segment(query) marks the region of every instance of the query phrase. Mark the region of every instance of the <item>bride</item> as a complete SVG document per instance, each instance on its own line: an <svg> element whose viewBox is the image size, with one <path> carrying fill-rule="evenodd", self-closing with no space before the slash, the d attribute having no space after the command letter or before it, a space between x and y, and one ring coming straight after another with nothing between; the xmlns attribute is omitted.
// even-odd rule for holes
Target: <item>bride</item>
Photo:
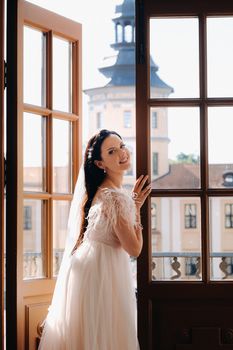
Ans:
<svg viewBox="0 0 233 350"><path fill-rule="evenodd" d="M135 350L139 349L136 322L136 301L130 260L130 256L137 257L141 252L143 240L142 235L142 227L140 219L140 210L151 190L151 186L146 184L148 176L141 175L136 182L131 196L122 186L124 171L130 167L130 154L119 134L113 131L102 130L90 139L85 152L83 164L80 169L69 214L68 225L68 236L61 266L59 272L51 305L45 323L39 347L40 350Z"/></svg>

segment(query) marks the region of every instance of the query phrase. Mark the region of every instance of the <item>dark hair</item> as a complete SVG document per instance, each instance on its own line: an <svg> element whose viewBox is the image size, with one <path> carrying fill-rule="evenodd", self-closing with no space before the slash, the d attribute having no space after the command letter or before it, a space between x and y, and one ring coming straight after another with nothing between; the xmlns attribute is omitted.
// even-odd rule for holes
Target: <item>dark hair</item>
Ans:
<svg viewBox="0 0 233 350"><path fill-rule="evenodd" d="M72 251L72 254L76 250L83 241L84 233L88 225L88 221L87 217L94 197L96 193L98 188L106 177L104 170L99 168L94 162L96 160L101 160L101 146L104 140L111 135L117 135L121 140L122 138L117 132L104 129L98 133L93 136L89 141L86 148L84 156L84 167L85 183L87 195L83 202L81 219L82 221L79 236L75 245Z"/></svg>

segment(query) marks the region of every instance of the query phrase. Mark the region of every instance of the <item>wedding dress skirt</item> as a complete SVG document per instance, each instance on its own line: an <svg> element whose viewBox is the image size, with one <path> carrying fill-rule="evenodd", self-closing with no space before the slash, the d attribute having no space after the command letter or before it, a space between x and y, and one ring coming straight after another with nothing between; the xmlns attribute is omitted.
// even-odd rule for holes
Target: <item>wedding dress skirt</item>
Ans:
<svg viewBox="0 0 233 350"><path fill-rule="evenodd" d="M133 225L135 218L135 212L133 200L122 190L105 189L90 210L88 224L84 241L70 258L70 264L64 279L64 288L57 311L53 308L49 313L47 317L39 349L48 350L139 350L136 322L136 301L130 256L120 245L118 239L114 234L114 226L119 215L123 215Z"/></svg>

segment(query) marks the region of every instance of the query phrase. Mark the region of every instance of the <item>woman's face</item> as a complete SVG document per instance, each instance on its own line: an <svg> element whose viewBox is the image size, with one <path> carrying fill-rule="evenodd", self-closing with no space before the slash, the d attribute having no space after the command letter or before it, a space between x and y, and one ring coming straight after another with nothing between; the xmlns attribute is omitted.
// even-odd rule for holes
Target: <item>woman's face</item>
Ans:
<svg viewBox="0 0 233 350"><path fill-rule="evenodd" d="M102 160L97 163L98 166L106 170L106 173L114 172L115 173L121 173L126 170L130 167L130 153L128 149L126 147L123 141L116 135L111 134L113 135L108 136L103 142L101 146L101 156Z"/></svg>

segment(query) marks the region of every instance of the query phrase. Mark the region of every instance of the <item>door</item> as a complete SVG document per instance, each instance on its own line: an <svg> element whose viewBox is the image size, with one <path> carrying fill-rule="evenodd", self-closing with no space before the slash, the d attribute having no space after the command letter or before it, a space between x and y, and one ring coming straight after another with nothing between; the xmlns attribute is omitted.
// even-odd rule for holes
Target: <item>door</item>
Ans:
<svg viewBox="0 0 233 350"><path fill-rule="evenodd" d="M4 224L5 226L4 219L4 182L5 178L4 163L4 143L5 139L4 132L4 47L5 17L4 8L5 2L1 0L0 5L0 19L1 27L0 34L1 32L0 43L0 66L1 72L0 77L0 89L1 93L0 98L0 113L1 117L0 126L0 137L1 141L0 146L0 181L1 187L0 191L1 195L0 208L0 260L1 271L0 288L0 307L1 311L0 326L0 348L4 349L3 348L4 340Z"/></svg>
<svg viewBox="0 0 233 350"><path fill-rule="evenodd" d="M81 137L81 25L75 22L22 0L9 3L8 10L7 54L8 68L7 123L7 160L8 164L7 183L6 253L7 257L6 270L6 300L7 308L6 335L7 349L37 349L41 331L41 325L46 315L51 299L62 256L65 241L69 209L82 156Z"/></svg>
<svg viewBox="0 0 233 350"><path fill-rule="evenodd" d="M145 0L137 2L137 72L136 98L137 114L137 154L138 174L150 174L153 190L143 213L144 228L144 244L142 253L138 261L138 326L140 342L142 349L180 350L233 349L233 272L232 268L233 254L233 166L231 129L233 118L232 62L233 4L226 1L159 1Z"/></svg>

